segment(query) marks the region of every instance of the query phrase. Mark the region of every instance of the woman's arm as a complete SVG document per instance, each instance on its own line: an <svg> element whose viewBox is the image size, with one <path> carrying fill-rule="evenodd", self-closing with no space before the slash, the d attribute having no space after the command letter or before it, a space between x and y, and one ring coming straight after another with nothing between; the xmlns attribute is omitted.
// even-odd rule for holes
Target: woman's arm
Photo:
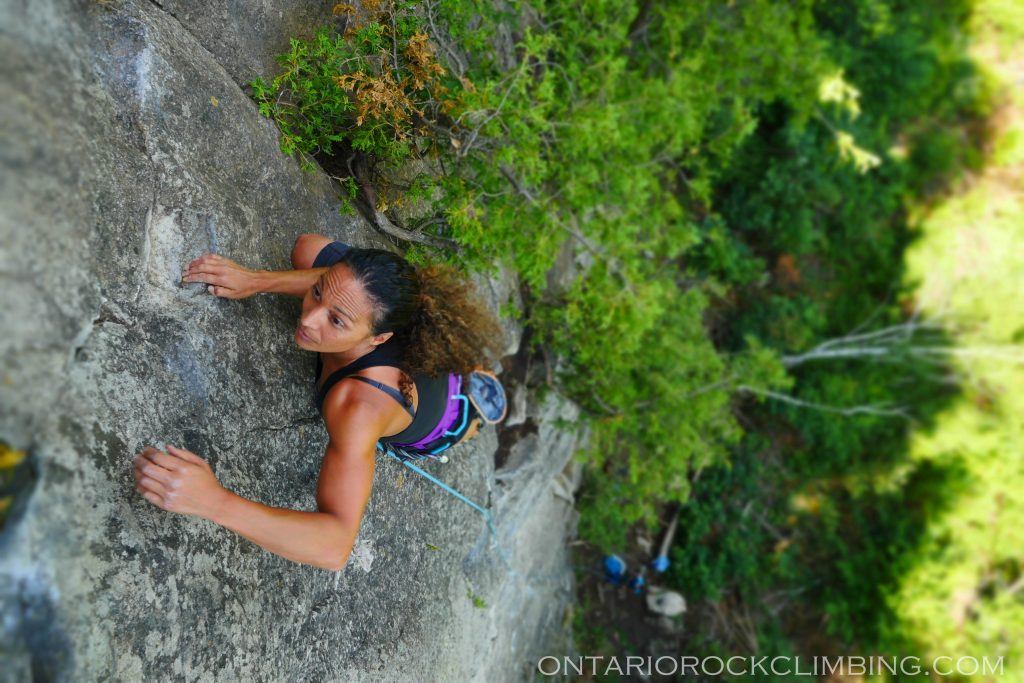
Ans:
<svg viewBox="0 0 1024 683"><path fill-rule="evenodd" d="M193 452L167 444L167 454L152 447L143 450L135 460L136 489L150 502L164 510L204 518L235 532L269 551L291 560L338 572L344 568L358 531L358 524L348 524L338 515L327 512L308 512L272 507L246 499L227 490L220 485L207 462Z"/></svg>
<svg viewBox="0 0 1024 683"><path fill-rule="evenodd" d="M318 512L305 512L272 507L248 500L226 490L220 485L207 462L193 452L167 445L168 454L151 447L144 449L135 460L136 489L151 503L166 510L208 519L287 559L335 571L345 568L356 539L371 491L375 469L375 444L397 407L374 395L370 400L358 398L373 389L356 381L336 385L325 402L325 420L330 438L322 463L317 488Z"/></svg>
<svg viewBox="0 0 1024 683"><path fill-rule="evenodd" d="M358 526L350 528L337 516L324 512L307 512L271 507L225 491L227 495L218 512L208 519L242 536L271 552L293 561L333 571L341 571L346 565L358 531Z"/></svg>
<svg viewBox="0 0 1024 683"><path fill-rule="evenodd" d="M328 267L320 267L300 270L278 271L255 271L254 280L258 292L269 293L279 293L303 297L309 289L319 278L321 274L328 270Z"/></svg>
<svg viewBox="0 0 1024 683"><path fill-rule="evenodd" d="M191 262L183 273L182 281L206 283L211 294L231 299L240 299L259 293L279 293L303 297L309 289L328 268L324 267L297 270L277 271L255 270L244 267L233 261L217 254L205 254Z"/></svg>
<svg viewBox="0 0 1024 683"><path fill-rule="evenodd" d="M336 387L325 400L324 419L330 439L322 461L317 486L318 512L302 512L273 508L230 494L227 502L211 520L286 558L338 571L345 567L356 540L371 492L375 471L375 445L391 417L388 410L382 410L380 397L373 395L371 401L357 398L369 392L364 384L349 381ZM387 407L392 412L397 409L387 402Z"/></svg>

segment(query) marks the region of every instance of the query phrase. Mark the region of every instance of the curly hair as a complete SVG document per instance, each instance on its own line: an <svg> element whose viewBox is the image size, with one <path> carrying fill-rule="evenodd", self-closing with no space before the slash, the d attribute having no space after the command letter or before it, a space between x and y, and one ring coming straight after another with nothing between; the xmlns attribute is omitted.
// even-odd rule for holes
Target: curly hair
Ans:
<svg viewBox="0 0 1024 683"><path fill-rule="evenodd" d="M451 266L431 265L419 269L400 256L382 249L363 249L352 247L336 262L346 264L366 291L374 310L371 333L394 332L388 343L398 344L402 350L400 368L403 373L398 387L406 398L411 398L412 378L420 374L435 377L449 373L465 375L477 368L488 368L500 357L503 346L501 324L476 295L470 282Z"/></svg>

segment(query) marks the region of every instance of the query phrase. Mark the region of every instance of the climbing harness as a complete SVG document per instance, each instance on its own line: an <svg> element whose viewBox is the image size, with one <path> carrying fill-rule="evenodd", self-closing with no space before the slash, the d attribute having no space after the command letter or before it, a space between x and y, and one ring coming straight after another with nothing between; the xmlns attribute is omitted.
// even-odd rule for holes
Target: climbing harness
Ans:
<svg viewBox="0 0 1024 683"><path fill-rule="evenodd" d="M430 459L444 463L448 462L448 457L442 453L466 438L474 419L490 425L499 422L507 415L508 404L502 384L493 373L482 370L474 370L468 374L468 380L454 379L450 385L449 405L457 405L458 409L454 416L456 421L431 440L418 442L414 444L398 444L382 441L378 443L379 450L387 452L402 461L412 461Z"/></svg>

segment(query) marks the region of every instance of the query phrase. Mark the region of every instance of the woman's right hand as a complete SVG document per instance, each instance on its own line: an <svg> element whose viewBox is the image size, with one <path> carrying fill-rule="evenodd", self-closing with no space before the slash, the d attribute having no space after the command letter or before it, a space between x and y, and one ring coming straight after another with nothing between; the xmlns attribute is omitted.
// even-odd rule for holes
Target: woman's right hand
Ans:
<svg viewBox="0 0 1024 683"><path fill-rule="evenodd" d="M228 299L243 299L259 292L257 284L257 271L246 268L229 259L214 253L207 253L192 261L183 274L182 281L206 283L208 293Z"/></svg>

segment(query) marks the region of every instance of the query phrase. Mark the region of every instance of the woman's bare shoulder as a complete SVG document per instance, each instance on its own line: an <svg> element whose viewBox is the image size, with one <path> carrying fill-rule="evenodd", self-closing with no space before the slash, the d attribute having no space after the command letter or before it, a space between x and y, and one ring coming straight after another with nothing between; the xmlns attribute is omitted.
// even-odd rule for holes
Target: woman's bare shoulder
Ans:
<svg viewBox="0 0 1024 683"><path fill-rule="evenodd" d="M368 441L373 444L382 434L376 432L385 428L388 421L387 407L358 385L363 383L356 381L342 381L334 385L324 397L322 412L326 428L332 442ZM369 385L363 385L368 389L373 390Z"/></svg>

